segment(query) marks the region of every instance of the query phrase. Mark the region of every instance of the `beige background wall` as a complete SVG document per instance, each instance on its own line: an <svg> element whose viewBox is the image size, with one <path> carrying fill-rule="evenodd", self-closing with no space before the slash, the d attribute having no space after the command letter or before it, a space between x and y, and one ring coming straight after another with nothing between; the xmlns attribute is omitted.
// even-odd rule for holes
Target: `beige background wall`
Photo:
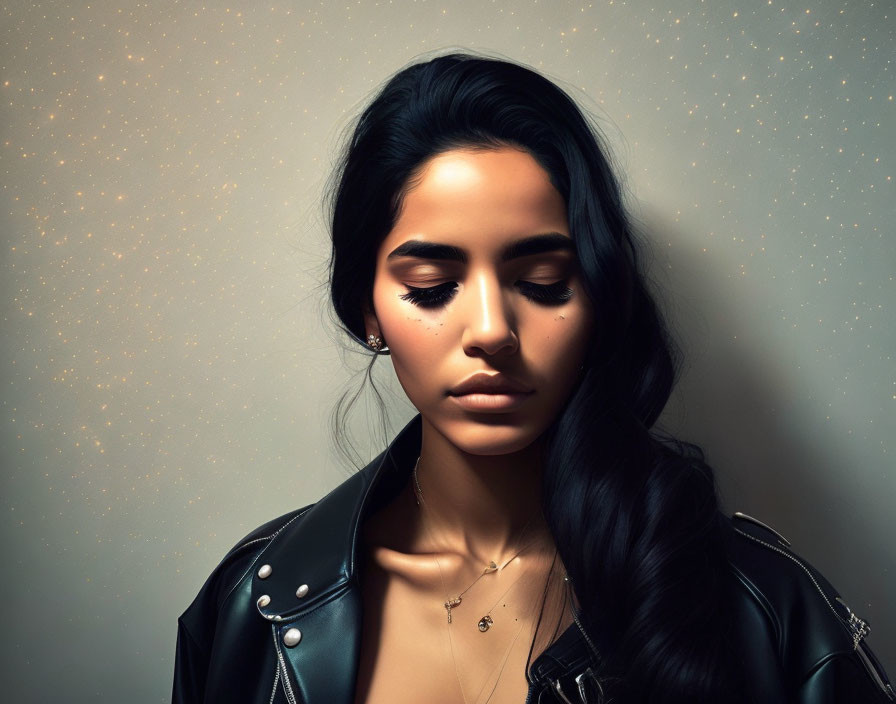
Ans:
<svg viewBox="0 0 896 704"><path fill-rule="evenodd" d="M12 702L165 701L169 695L176 620L224 552L254 525L322 496L350 471L335 455L327 424L330 407L352 378L326 310L323 282L327 250L320 196L342 131L377 84L421 53L461 45L524 61L563 83L603 124L626 178L632 206L653 243L655 280L663 287L690 365L665 421L704 448L721 474L727 508L745 510L774 525L836 584L853 609L873 624L871 643L896 675L896 637L894 520L896 435L894 186L893 11L887 2L846 1L488 2L171 2L99 2L7 3L2 10L0 55L2 280L2 515L3 682ZM408 406L396 406L395 427L411 415ZM380 449L375 438L359 450L366 459Z"/></svg>

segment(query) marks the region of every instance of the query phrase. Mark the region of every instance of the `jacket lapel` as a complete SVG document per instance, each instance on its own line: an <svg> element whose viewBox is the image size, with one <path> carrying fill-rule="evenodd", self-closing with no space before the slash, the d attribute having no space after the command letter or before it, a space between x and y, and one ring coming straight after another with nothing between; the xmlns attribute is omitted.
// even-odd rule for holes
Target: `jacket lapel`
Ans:
<svg viewBox="0 0 896 704"><path fill-rule="evenodd" d="M284 690L291 702L330 702L334 704L353 703L359 657L362 616L360 592L356 568L359 526L379 502L383 493L397 489L403 480L401 468L407 468L420 449L421 421L419 414L408 423L388 448L368 465L337 487L311 508L285 525L273 538L254 564L252 579L252 597L261 618L270 622Z"/></svg>

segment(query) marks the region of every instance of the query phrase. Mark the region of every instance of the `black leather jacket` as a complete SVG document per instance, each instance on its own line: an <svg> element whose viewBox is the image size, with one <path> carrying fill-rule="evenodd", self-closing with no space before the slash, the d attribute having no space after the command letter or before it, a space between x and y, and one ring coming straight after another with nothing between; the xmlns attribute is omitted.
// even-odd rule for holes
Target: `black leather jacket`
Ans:
<svg viewBox="0 0 896 704"><path fill-rule="evenodd" d="M358 571L358 530L366 515L403 487L420 447L420 416L415 417L381 455L318 502L256 528L224 557L178 622L173 703L258 704L352 704L359 658L361 607ZM730 523L735 535L730 562L740 588L734 605L746 664L756 687L757 701L807 704L896 702L885 674L864 641L868 626L845 606L828 582L813 568L790 551L785 540L764 525L736 514ZM579 618L533 662L527 676L530 683L527 702L597 702L603 698L593 676L600 658Z"/></svg>

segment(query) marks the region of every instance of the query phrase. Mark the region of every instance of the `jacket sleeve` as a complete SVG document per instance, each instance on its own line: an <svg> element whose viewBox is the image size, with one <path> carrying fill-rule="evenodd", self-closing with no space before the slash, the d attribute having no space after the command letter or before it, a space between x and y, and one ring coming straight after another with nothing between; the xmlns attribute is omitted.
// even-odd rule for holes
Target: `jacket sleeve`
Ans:
<svg viewBox="0 0 896 704"><path fill-rule="evenodd" d="M172 704L196 704L203 701L209 662L208 654L193 638L183 621L179 618L178 625L172 699Z"/></svg>
<svg viewBox="0 0 896 704"><path fill-rule="evenodd" d="M764 694L763 689L772 689L781 693L785 701L797 704L882 704L896 701L896 697L884 671L865 640L870 630L866 622L853 613L827 579L807 561L792 551L787 540L758 520L744 514L735 514L732 524L734 531L729 547L731 564L740 588L734 604L750 650L777 661L778 678L769 677L770 667L751 667L751 685Z"/></svg>

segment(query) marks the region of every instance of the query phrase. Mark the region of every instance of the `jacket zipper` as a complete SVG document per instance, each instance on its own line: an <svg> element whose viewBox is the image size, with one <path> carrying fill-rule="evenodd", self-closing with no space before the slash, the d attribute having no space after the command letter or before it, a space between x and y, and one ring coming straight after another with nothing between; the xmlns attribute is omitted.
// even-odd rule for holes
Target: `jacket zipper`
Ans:
<svg viewBox="0 0 896 704"><path fill-rule="evenodd" d="M280 676L279 661L275 668L275 677L269 701L269 704L274 704L278 687Z"/></svg>
<svg viewBox="0 0 896 704"><path fill-rule="evenodd" d="M574 603L573 606L573 612L574 620L576 624L590 648L591 648L593 655L597 658L601 657L597 649L586 632L579 620L579 612Z"/></svg>
<svg viewBox="0 0 896 704"><path fill-rule="evenodd" d="M579 619L579 611L573 602L573 617L576 624L583 637L595 656L599 658L599 652L585 630ZM565 701L569 701L561 690L559 683L559 678L552 683L559 694ZM526 704L531 704L533 684L530 680L530 684L525 703Z"/></svg>
<svg viewBox="0 0 896 704"><path fill-rule="evenodd" d="M288 673L278 640L276 626L272 624L272 632L279 665L282 676L282 682L285 695L289 704L297 704L289 679Z"/></svg>
<svg viewBox="0 0 896 704"><path fill-rule="evenodd" d="M804 564L787 552L765 541L755 537L735 527L736 531L751 540L788 558L800 567L808 576L819 593L834 615L843 623L842 617L837 612L815 578Z"/></svg>

